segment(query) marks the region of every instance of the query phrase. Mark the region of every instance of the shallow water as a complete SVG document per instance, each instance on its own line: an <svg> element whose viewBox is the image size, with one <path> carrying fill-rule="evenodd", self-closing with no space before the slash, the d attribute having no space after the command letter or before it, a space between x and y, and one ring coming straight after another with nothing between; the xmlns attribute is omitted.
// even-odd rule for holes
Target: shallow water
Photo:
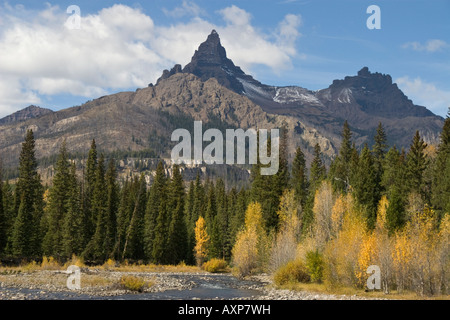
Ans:
<svg viewBox="0 0 450 320"><path fill-rule="evenodd" d="M252 289L243 289L241 284L250 285L256 283L249 281L241 281L228 275L198 275L187 274L183 275L175 275L175 277L181 277L186 278L195 283L194 288L187 290L168 290L161 292L153 292L128 294L109 296L97 296L69 291L48 291L40 289L33 289L6 287L0 288L3 299L49 300L186 300L199 299L203 300L216 299L235 299L252 298L261 295L261 291Z"/></svg>

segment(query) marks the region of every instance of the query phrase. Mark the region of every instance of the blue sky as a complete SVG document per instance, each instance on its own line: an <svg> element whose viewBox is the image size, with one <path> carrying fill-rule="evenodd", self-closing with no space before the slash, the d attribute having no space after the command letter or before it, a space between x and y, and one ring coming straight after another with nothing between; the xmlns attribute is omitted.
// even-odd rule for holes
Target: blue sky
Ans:
<svg viewBox="0 0 450 320"><path fill-rule="evenodd" d="M388 74L414 103L424 105L437 114L445 116L450 105L450 0L388 0L380 1L352 0L244 0L240 1L218 0L87 1L83 0L49 1L24 0L0 2L0 117L33 104L56 110L73 106L106 94L135 89L156 81L163 69L171 68L176 62L184 65L189 62L194 51L213 29L217 30L230 58L246 72L265 84L276 85L297 85L313 90L326 88L336 79L355 74L365 65L370 71ZM365 10L371 5L378 5L381 11L381 29L369 30L365 24L370 15ZM80 29L71 28L72 19L66 10L71 4L80 7Z"/></svg>

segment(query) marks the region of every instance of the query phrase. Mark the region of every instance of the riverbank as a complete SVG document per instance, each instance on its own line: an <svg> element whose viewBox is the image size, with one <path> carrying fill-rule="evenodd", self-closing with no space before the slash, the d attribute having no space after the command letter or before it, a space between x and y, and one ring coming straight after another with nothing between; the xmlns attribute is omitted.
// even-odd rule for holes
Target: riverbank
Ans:
<svg viewBox="0 0 450 320"><path fill-rule="evenodd" d="M190 300L228 299L233 300L343 300L381 299L379 297L374 298L355 295L343 295L311 292L303 290L299 291L275 288L269 275L257 275L244 280L236 278L231 273L219 274L213 274L192 268L185 272L163 271L121 271L82 267L80 278L80 290L68 290L67 285L68 275L65 270L35 270L27 272L22 270L6 269L0 272L0 300L94 300L103 299L138 300L142 299L155 300L169 300L173 299ZM120 280L124 277L133 277L141 280L144 284L140 293L126 288Z"/></svg>

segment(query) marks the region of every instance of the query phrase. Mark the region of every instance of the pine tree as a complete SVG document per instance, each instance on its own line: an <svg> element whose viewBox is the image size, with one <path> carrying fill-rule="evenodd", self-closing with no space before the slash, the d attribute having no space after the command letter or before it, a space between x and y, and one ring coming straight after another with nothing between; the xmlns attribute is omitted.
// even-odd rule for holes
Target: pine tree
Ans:
<svg viewBox="0 0 450 320"><path fill-rule="evenodd" d="M11 186L8 180L6 180L2 187L3 205L4 216L5 220L4 219L6 234L6 241L4 249L4 254L11 254L11 246L12 248L11 241L12 239L11 234L13 230L14 220L15 216L14 211L14 194Z"/></svg>
<svg viewBox="0 0 450 320"><path fill-rule="evenodd" d="M25 193L22 193L18 214L14 222L14 227L12 235L12 252L14 256L23 258L27 258L32 255L30 242L30 235L32 231L32 226L29 221L32 221L32 216L31 211L27 210L26 207Z"/></svg>
<svg viewBox="0 0 450 320"><path fill-rule="evenodd" d="M119 186L117 180L117 173L116 169L115 160L111 159L108 164L108 167L105 175L107 192L106 222L106 238L104 244L105 250L107 253L108 257L113 257L113 252L115 243L117 236L117 221L118 211L120 203L119 192L120 194Z"/></svg>
<svg viewBox="0 0 450 320"><path fill-rule="evenodd" d="M194 228L191 222L192 220L194 200L195 195L194 192L194 181L190 180L189 187L185 203L185 216L187 236L187 242L186 263L190 264L194 264L193 247L194 249L195 243Z"/></svg>
<svg viewBox="0 0 450 320"><path fill-rule="evenodd" d="M47 208L47 229L43 241L43 251L45 255L57 257L61 257L63 253L63 234L61 226L68 211L69 207L69 200L71 191L70 170L70 164L68 158L66 143L64 140L60 148L57 162L55 166L55 171L53 179L53 185L50 190Z"/></svg>
<svg viewBox="0 0 450 320"><path fill-rule="evenodd" d="M424 197L424 178L423 174L429 162L426 156L424 151L427 145L420 136L419 131L417 131L414 137L409 151L407 155L407 186L409 192L416 192Z"/></svg>
<svg viewBox="0 0 450 320"><path fill-rule="evenodd" d="M432 187L432 203L435 209L440 215L441 219L445 212L450 212L450 107L449 112L444 124L441 134L441 138L433 170Z"/></svg>
<svg viewBox="0 0 450 320"><path fill-rule="evenodd" d="M220 178L218 178L216 184L216 206L217 210L216 221L216 226L218 230L220 246L219 258L230 259L231 255L231 250L230 227L230 217L228 207L228 198L226 193L224 181Z"/></svg>
<svg viewBox="0 0 450 320"><path fill-rule="evenodd" d="M167 179L162 161L160 161L157 166L156 173L152 184L150 188L149 196L144 218L145 224L144 243L144 247L146 258L147 259L155 262L154 250L155 240L159 236L157 233L157 221L161 211L165 212L161 214L165 216L166 207L165 209L167 193Z"/></svg>
<svg viewBox="0 0 450 320"><path fill-rule="evenodd" d="M366 143L360 155L358 170L358 177L354 186L354 193L359 203L365 208L366 214L366 221L369 229L373 229L375 227L377 206L380 198L381 197L377 183L376 171L372 155Z"/></svg>
<svg viewBox="0 0 450 320"><path fill-rule="evenodd" d="M86 243L84 236L84 217L81 208L81 187L77 180L76 173L76 166L74 161L71 166L69 177L69 184L70 188L68 202L68 209L63 219L62 226L62 253L65 258L70 258L73 254L77 255L81 255L82 252Z"/></svg>
<svg viewBox="0 0 450 320"><path fill-rule="evenodd" d="M292 184L295 194L296 199L303 207L305 206L308 193L308 183L307 176L306 163L304 155L300 147L298 147L293 161L292 170Z"/></svg>
<svg viewBox="0 0 450 320"><path fill-rule="evenodd" d="M383 173L383 164L386 153L388 147L386 143L387 141L387 137L381 122L380 122L377 128L375 137L374 138L374 143L372 151L373 152L374 160L375 171L378 183L380 184Z"/></svg>
<svg viewBox="0 0 450 320"><path fill-rule="evenodd" d="M190 196L189 205L187 210L191 210L187 214L188 220L187 224L188 232L188 252L193 262L194 257L195 259L193 249L195 245L195 235L194 231L196 222L200 216L205 217L205 190L203 185L201 181L199 172L197 172L196 178L193 184L192 194Z"/></svg>
<svg viewBox="0 0 450 320"><path fill-rule="evenodd" d="M91 145L88 155L86 166L85 179L85 193L83 199L83 205L84 213L86 221L85 226L86 226L85 235L86 240L91 238L95 231L96 225L93 211L92 210L92 204L93 200L96 181L97 167L98 165L97 150L95 139L93 139Z"/></svg>
<svg viewBox="0 0 450 320"><path fill-rule="evenodd" d="M123 255L124 246L125 244L127 231L133 212L140 186L138 177L134 177L131 181L127 180L125 181L121 191L120 201L120 205L118 210L117 225L117 237L114 249L113 257L117 260L121 260Z"/></svg>
<svg viewBox="0 0 450 320"><path fill-rule="evenodd" d="M3 174L2 161L0 157L0 256L2 255L6 247L7 237L7 217L4 206L3 195Z"/></svg>
<svg viewBox="0 0 450 320"><path fill-rule="evenodd" d="M352 145L351 140L352 134L349 126L347 121L345 121L343 126L342 137L342 141L338 156L333 163L330 171L334 190L337 190L342 192L346 192L348 191L350 175L350 163L352 152Z"/></svg>
<svg viewBox="0 0 450 320"><path fill-rule="evenodd" d="M389 233L392 234L403 227L406 221L404 201L401 194L395 186L390 192L389 199L389 205L386 211L386 222Z"/></svg>
<svg viewBox="0 0 450 320"><path fill-rule="evenodd" d="M106 258L107 254L104 247L104 243L106 236L107 214L107 193L105 175L105 159L103 154L101 154L96 167L95 176L95 182L90 205L91 207L91 223L95 226L94 233L90 239L83 253L83 257L88 260L91 260L97 262L101 262Z"/></svg>
<svg viewBox="0 0 450 320"><path fill-rule="evenodd" d="M185 198L184 182L178 165L173 166L173 175L169 185L168 206L169 216L171 216L168 232L167 248L166 249L169 255L168 258L168 263L173 264L177 264L182 261L185 261L187 257L187 233L186 222L184 214Z"/></svg>
<svg viewBox="0 0 450 320"><path fill-rule="evenodd" d="M41 240L40 223L43 213L43 188L40 181L40 177L37 172L37 161L35 155L35 144L34 135L32 130L28 130L22 148L19 159L19 178L16 185L15 196L15 213L17 217L14 223L11 241L13 254L20 256L24 256L28 258L40 255L40 246ZM19 239L16 237L24 237Z"/></svg>
<svg viewBox="0 0 450 320"><path fill-rule="evenodd" d="M147 193L146 182L144 174L141 174L139 181L139 190L138 195L136 199L134 209L131 218L130 223L127 230L122 258L123 259L127 259L140 260L145 258L144 247L144 219L147 202Z"/></svg>
<svg viewBox="0 0 450 320"><path fill-rule="evenodd" d="M310 229L313 219L313 208L316 191L326 177L326 170L325 166L322 161L322 155L320 146L317 143L314 148L314 157L311 164L310 174L309 189L309 193L302 219L302 226L303 234L306 234Z"/></svg>
<svg viewBox="0 0 450 320"><path fill-rule="evenodd" d="M317 190L321 183L326 177L326 169L324 164L322 160L322 156L321 149L319 145L320 144L316 144L314 148L314 157L311 164L310 175L310 194L315 194L316 189Z"/></svg>

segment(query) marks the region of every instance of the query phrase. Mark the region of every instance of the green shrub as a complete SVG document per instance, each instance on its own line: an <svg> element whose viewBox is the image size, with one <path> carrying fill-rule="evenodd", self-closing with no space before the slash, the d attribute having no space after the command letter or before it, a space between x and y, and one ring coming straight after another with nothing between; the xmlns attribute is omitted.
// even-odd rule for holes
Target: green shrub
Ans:
<svg viewBox="0 0 450 320"><path fill-rule="evenodd" d="M312 282L316 282L320 283L323 279L324 263L322 255L316 250L317 251L308 251L306 255L306 266L307 270Z"/></svg>
<svg viewBox="0 0 450 320"><path fill-rule="evenodd" d="M122 288L132 291L143 292L144 288L146 285L146 283L144 279L134 276L122 276L120 280L120 284Z"/></svg>
<svg viewBox="0 0 450 320"><path fill-rule="evenodd" d="M214 258L203 264L203 268L205 271L213 273L224 272L227 270L227 264L225 260L221 259Z"/></svg>
<svg viewBox="0 0 450 320"><path fill-rule="evenodd" d="M278 269L274 275L274 280L275 284L279 285L283 285L288 283L292 283L299 282L305 283L310 281L310 277L307 271L307 269L302 261L297 259L298 260L291 261L286 264Z"/></svg>

